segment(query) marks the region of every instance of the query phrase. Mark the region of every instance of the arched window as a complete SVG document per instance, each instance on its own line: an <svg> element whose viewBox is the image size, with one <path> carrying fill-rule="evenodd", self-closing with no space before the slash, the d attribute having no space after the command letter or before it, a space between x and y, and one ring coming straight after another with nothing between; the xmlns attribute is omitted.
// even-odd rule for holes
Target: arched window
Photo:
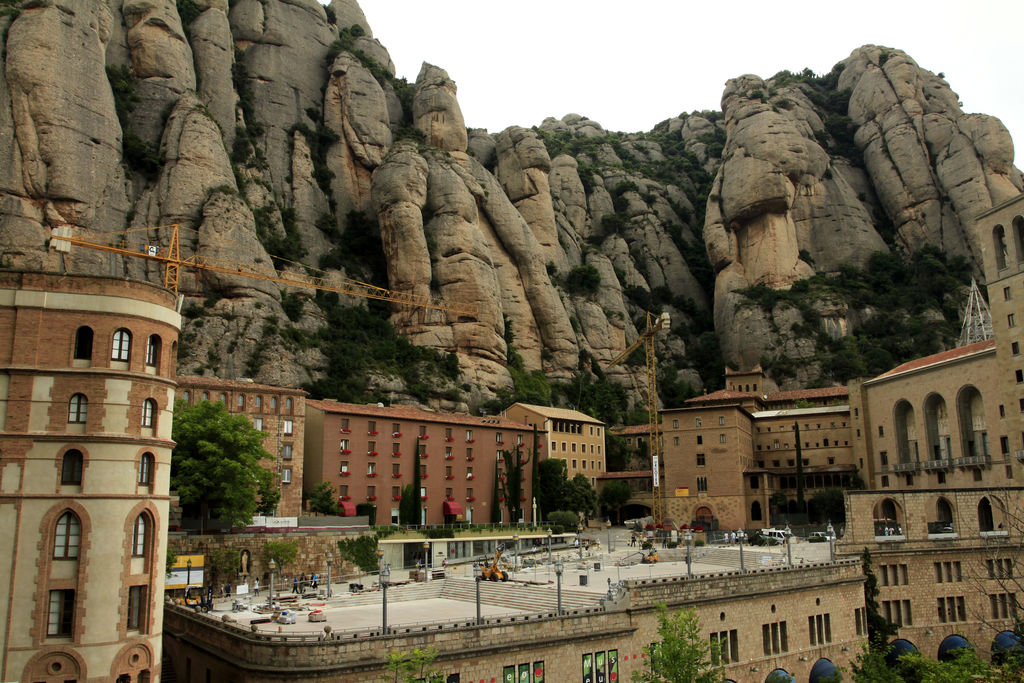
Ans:
<svg viewBox="0 0 1024 683"><path fill-rule="evenodd" d="M85 424L87 415L87 405L88 401L85 395L79 393L72 396L69 402L68 419L68 423Z"/></svg>
<svg viewBox="0 0 1024 683"><path fill-rule="evenodd" d="M147 343L145 365L155 367L159 365L160 352L161 348L161 340L159 336L154 334L149 336Z"/></svg>
<svg viewBox="0 0 1024 683"><path fill-rule="evenodd" d="M72 449L67 451L62 458L61 475L61 483L68 485L80 485L82 481L83 460L83 456L80 451Z"/></svg>
<svg viewBox="0 0 1024 683"><path fill-rule="evenodd" d="M272 410L276 410L277 408L277 397L273 395L270 399L270 409Z"/></svg>
<svg viewBox="0 0 1024 683"><path fill-rule="evenodd" d="M155 458L152 453L147 452L142 454L139 462L138 477L138 485L151 486L152 484L155 462Z"/></svg>
<svg viewBox="0 0 1024 683"><path fill-rule="evenodd" d="M1016 258L1018 263L1024 261L1024 217L1016 216L1012 222L1012 232L1014 240L1016 253Z"/></svg>
<svg viewBox="0 0 1024 683"><path fill-rule="evenodd" d="M155 417L157 409L157 405L155 399L147 399L143 402L142 419L142 427L147 428L153 428L155 423Z"/></svg>
<svg viewBox="0 0 1024 683"><path fill-rule="evenodd" d="M92 355L93 337L93 331L90 327L82 326L76 332L74 346L74 359L85 360L91 360Z"/></svg>
<svg viewBox="0 0 1024 683"><path fill-rule="evenodd" d="M132 539L132 555L137 557L146 556L146 551L147 520L144 512L137 517L133 526Z"/></svg>
<svg viewBox="0 0 1024 683"><path fill-rule="evenodd" d="M293 408L293 402L292 398L289 397L285 399L285 403L284 407L287 412L291 412Z"/></svg>
<svg viewBox="0 0 1024 683"><path fill-rule="evenodd" d="M204 401L209 401L209 392L204 391L203 393L202 391L201 399Z"/></svg>
<svg viewBox="0 0 1024 683"><path fill-rule="evenodd" d="M237 397L237 407L244 410L245 404L245 395L240 393Z"/></svg>
<svg viewBox="0 0 1024 683"><path fill-rule="evenodd" d="M117 361L128 361L130 356L131 338L131 334L128 330L120 329L113 334L113 342L111 354L111 359Z"/></svg>
<svg viewBox="0 0 1024 683"><path fill-rule="evenodd" d="M58 519L55 531L53 554L54 559L73 559L78 557L81 537L81 526L78 518L72 511L67 511Z"/></svg>
<svg viewBox="0 0 1024 683"><path fill-rule="evenodd" d="M225 393L221 393L219 397L220 402L221 402L226 406L228 405L228 401L227 394Z"/></svg>
<svg viewBox="0 0 1024 683"><path fill-rule="evenodd" d="M191 392L187 390L183 392L183 400L187 403L191 404Z"/></svg>
<svg viewBox="0 0 1024 683"><path fill-rule="evenodd" d="M253 400L254 402L254 408L256 412L262 412L262 396L256 395Z"/></svg>
<svg viewBox="0 0 1024 683"><path fill-rule="evenodd" d="M1005 269L1008 255L1004 229L1002 225L996 225L992 232L994 253L996 260L997 269Z"/></svg>
<svg viewBox="0 0 1024 683"><path fill-rule="evenodd" d="M994 523L992 507L990 502L987 497L983 497L978 504L978 512L979 530L983 532L994 530Z"/></svg>
<svg viewBox="0 0 1024 683"><path fill-rule="evenodd" d="M759 501L754 501L751 506L751 521L758 521L762 520L762 510L761 505Z"/></svg>

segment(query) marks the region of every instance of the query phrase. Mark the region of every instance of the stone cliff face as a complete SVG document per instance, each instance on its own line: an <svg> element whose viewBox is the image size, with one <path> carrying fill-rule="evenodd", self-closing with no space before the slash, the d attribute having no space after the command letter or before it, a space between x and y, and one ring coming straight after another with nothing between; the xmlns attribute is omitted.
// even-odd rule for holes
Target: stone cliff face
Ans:
<svg viewBox="0 0 1024 683"><path fill-rule="evenodd" d="M467 313L394 307L390 322L415 344L458 355L460 396L416 398L434 406L469 408L513 387L510 359L557 382L605 365L635 339L644 311L668 310L675 327L656 341L661 362L694 391L717 374L705 359L712 322L725 360L748 366L781 348L794 358L813 356L815 343L782 334L784 315L743 306L744 290L758 285L784 289L813 274L865 263L873 252L930 245L981 262L967 229L973 217L1022 188L1008 135L996 118L964 114L947 85L899 51L869 46L855 50L828 84L800 78L742 76L727 84L722 111L669 118L649 134L610 134L594 121L576 114L494 133L465 127L454 80L442 69L425 62L414 85L394 78L394 65L355 0L203 0L182 4L167 0L37 0L0 19L0 209L0 265L13 268L58 269L163 280L157 264L78 248L64 255L46 250L51 229L68 224L85 239L135 248L169 244L168 224L180 225L184 253L267 276L305 277L317 268L417 296L442 298ZM330 313L312 291L239 275L183 270L179 289L187 298L180 371L300 386L324 376L328 352L308 340L323 332ZM845 335L866 313L822 304L824 324ZM610 369L609 379L645 396L645 374L633 366ZM399 401L413 401L402 382L378 372L372 381ZM366 300L342 296L342 305L364 305Z"/></svg>

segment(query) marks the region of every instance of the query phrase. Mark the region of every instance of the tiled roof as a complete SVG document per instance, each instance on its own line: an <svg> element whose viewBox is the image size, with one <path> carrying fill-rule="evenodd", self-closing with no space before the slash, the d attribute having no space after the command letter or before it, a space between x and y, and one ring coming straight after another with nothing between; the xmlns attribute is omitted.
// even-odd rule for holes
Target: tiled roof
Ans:
<svg viewBox="0 0 1024 683"><path fill-rule="evenodd" d="M233 389L247 391L279 392L297 395L309 395L304 390L297 388L260 384L249 381L222 379L214 377L184 376L177 376L176 381L181 386Z"/></svg>
<svg viewBox="0 0 1024 683"><path fill-rule="evenodd" d="M904 363L869 381L873 381L916 370L985 352L995 348L995 340L989 339L920 358Z"/></svg>
<svg viewBox="0 0 1024 683"><path fill-rule="evenodd" d="M601 421L586 414L575 410L558 408L521 403L516 403L508 407L518 406L522 407L548 418L554 419L569 420L598 424L603 424Z"/></svg>
<svg viewBox="0 0 1024 683"><path fill-rule="evenodd" d="M384 419L442 423L481 427L488 427L532 432L534 428L497 416L476 416L460 413L441 413L428 411L408 406L379 406L375 404L356 404L331 401L322 401L308 400L305 405L327 413L378 417Z"/></svg>
<svg viewBox="0 0 1024 683"><path fill-rule="evenodd" d="M686 404L700 403L716 401L745 399L748 398L756 398L759 394L748 392L741 392L727 389L723 389L711 393L699 396L686 400Z"/></svg>
<svg viewBox="0 0 1024 683"><path fill-rule="evenodd" d="M610 428L609 431L613 434L620 436L647 435L650 433L650 424L641 424L639 425L632 425ZM658 425L657 431L661 433L661 425Z"/></svg>
<svg viewBox="0 0 1024 683"><path fill-rule="evenodd" d="M599 479L618 480L623 479L649 479L653 477L652 470L644 470L642 471L632 471L610 472L606 472L596 477Z"/></svg>
<svg viewBox="0 0 1024 683"><path fill-rule="evenodd" d="M765 400L769 402L792 401L802 399L835 398L848 396L848 388L845 386L834 386L830 387L773 392L768 394Z"/></svg>

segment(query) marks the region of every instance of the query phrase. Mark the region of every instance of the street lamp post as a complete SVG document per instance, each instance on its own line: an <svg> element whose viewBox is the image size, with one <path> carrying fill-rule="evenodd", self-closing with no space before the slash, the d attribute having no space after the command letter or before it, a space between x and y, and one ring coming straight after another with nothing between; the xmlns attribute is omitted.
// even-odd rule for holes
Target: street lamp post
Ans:
<svg viewBox="0 0 1024 683"><path fill-rule="evenodd" d="M581 536L583 528L582 524L578 524L577 529L577 544L579 555L579 559L582 563L583 557L583 545Z"/></svg>
<svg viewBox="0 0 1024 683"><path fill-rule="evenodd" d="M609 553L613 551L611 529L612 525L610 519L606 520L606 524L608 539L608 549Z"/></svg>
<svg viewBox="0 0 1024 683"><path fill-rule="evenodd" d="M473 573L475 581L476 593L476 622L479 626L482 623L481 612L480 584L482 579L482 570L478 563L474 562L473 567Z"/></svg>
<svg viewBox="0 0 1024 683"><path fill-rule="evenodd" d="M513 538L514 548L513 578L518 568L518 548L519 538L518 534L514 534Z"/></svg>
<svg viewBox="0 0 1024 683"><path fill-rule="evenodd" d="M269 587L270 587L268 599L268 608L273 609L274 583L274 574L276 567L276 563L273 558L271 558L268 565L270 572L270 582Z"/></svg>
<svg viewBox="0 0 1024 683"><path fill-rule="evenodd" d="M793 565L791 542L792 537L792 533L790 528L788 524L785 529L786 538L787 552L788 566L792 567Z"/></svg>
<svg viewBox="0 0 1024 683"><path fill-rule="evenodd" d="M834 528L829 520L827 527L826 532L828 536L829 545L830 549L830 560L834 562L835 560L835 553L834 549L835 533Z"/></svg>
<svg viewBox="0 0 1024 683"><path fill-rule="evenodd" d="M186 597L188 592L190 584L190 576L192 565L192 561L190 557L186 563L187 568L186 587Z"/></svg>
<svg viewBox="0 0 1024 683"><path fill-rule="evenodd" d="M555 565L555 570L557 582L557 607L558 615L562 616L562 594L561 590L562 580L562 575L564 570L564 566L560 558Z"/></svg>
<svg viewBox="0 0 1024 683"><path fill-rule="evenodd" d="M387 615L387 592L390 576L390 569L388 565L385 564L379 575L382 592L382 630L383 634L388 634Z"/></svg>
<svg viewBox="0 0 1024 683"><path fill-rule="evenodd" d="M423 543L424 555L424 559L425 581L430 582L430 542L425 540Z"/></svg>
<svg viewBox="0 0 1024 683"><path fill-rule="evenodd" d="M691 531L687 529L684 537L687 545L687 553L686 557L687 565L687 576L692 578L692 570L691 547L692 542L694 537Z"/></svg>
<svg viewBox="0 0 1024 683"><path fill-rule="evenodd" d="M552 560L552 529L548 528L546 531L547 536L548 552L548 563L551 564Z"/></svg>
<svg viewBox="0 0 1024 683"><path fill-rule="evenodd" d="M743 550L743 544L747 537L745 531L741 528L737 533L737 538L739 543L740 559L740 568L741 572L745 572L745 566Z"/></svg>
<svg viewBox="0 0 1024 683"><path fill-rule="evenodd" d="M328 552L326 558L326 562L328 571L327 586L327 596L328 598L332 597L332 590L331 586L332 578L332 569L333 557L332 553Z"/></svg>

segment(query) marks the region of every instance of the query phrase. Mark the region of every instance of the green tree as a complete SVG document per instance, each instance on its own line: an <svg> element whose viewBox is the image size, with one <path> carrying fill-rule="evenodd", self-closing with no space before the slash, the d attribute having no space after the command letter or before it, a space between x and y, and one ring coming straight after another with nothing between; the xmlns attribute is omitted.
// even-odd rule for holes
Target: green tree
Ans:
<svg viewBox="0 0 1024 683"><path fill-rule="evenodd" d="M644 648L646 656L644 669L633 674L632 680L639 683L720 683L725 680L723 669L713 663L719 659L715 640L710 645L701 634L698 616L692 608L670 614L664 605L658 605L658 632L660 640Z"/></svg>
<svg viewBox="0 0 1024 683"><path fill-rule="evenodd" d="M606 470L611 472L624 471L628 469L628 464L632 454L631 449L628 447L624 438L606 431L605 449L606 453Z"/></svg>
<svg viewBox="0 0 1024 683"><path fill-rule="evenodd" d="M877 579L872 569L872 564L869 550L865 548L862 554L862 572L866 576L864 586L866 616L869 646L875 650L884 652L888 639L897 633L898 628L883 616L882 616L877 599L880 592L878 588Z"/></svg>
<svg viewBox="0 0 1024 683"><path fill-rule="evenodd" d="M378 558L377 554L378 542L378 537L372 534L339 540L337 544L340 557L357 565L362 572L372 572L378 569Z"/></svg>
<svg viewBox="0 0 1024 683"><path fill-rule="evenodd" d="M257 510L257 495L261 489L273 487L274 474L260 464L260 460L274 458L262 448L263 433L255 429L245 415L232 415L221 402L201 401L191 406L180 400L175 407L172 438L177 444L173 452L170 487L177 492L184 505L198 504L203 514L207 508L217 517L229 521L233 526L242 527L250 525Z"/></svg>
<svg viewBox="0 0 1024 683"><path fill-rule="evenodd" d="M274 515L281 498L281 492L276 480L276 476L271 476L260 480L257 493L258 499L256 511L260 515L270 516Z"/></svg>
<svg viewBox="0 0 1024 683"><path fill-rule="evenodd" d="M564 507L576 512L585 519L594 511L597 501L597 496L588 478L581 473L577 473L569 483L566 489Z"/></svg>
<svg viewBox="0 0 1024 683"><path fill-rule="evenodd" d="M599 502L602 508L614 513L616 518L616 523L618 523L619 511L622 506L626 504L631 496L631 492L627 483L613 480L606 483L603 487L599 496Z"/></svg>
<svg viewBox="0 0 1024 683"><path fill-rule="evenodd" d="M208 575L205 582L209 585L232 583L236 580L240 567L240 551L233 548L218 548L211 550L207 567Z"/></svg>
<svg viewBox="0 0 1024 683"><path fill-rule="evenodd" d="M264 545L263 554L264 561L268 563L272 558L276 564L279 572L287 566L295 562L298 554L298 544L294 541L269 541Z"/></svg>
<svg viewBox="0 0 1024 683"><path fill-rule="evenodd" d="M165 566L165 574L169 575L172 571L173 567L177 560L178 556L176 552L168 545L166 553Z"/></svg>
<svg viewBox="0 0 1024 683"><path fill-rule="evenodd" d="M418 491L414 489L411 483L401 489L401 500L399 504L399 521L401 525L414 525L419 523L418 511L419 507L418 502L419 498Z"/></svg>
<svg viewBox="0 0 1024 683"><path fill-rule="evenodd" d="M548 519L552 512L563 508L564 496L569 484L567 474L567 465L565 460L554 458L549 458L540 462L537 467L538 477L534 484L534 494L538 502L539 514L542 519Z"/></svg>
<svg viewBox="0 0 1024 683"><path fill-rule="evenodd" d="M429 647L423 649L414 647L412 651L406 653L392 652L387 655L387 674L380 679L383 683L443 683L445 674L431 668L438 653L437 648Z"/></svg>
<svg viewBox="0 0 1024 683"><path fill-rule="evenodd" d="M499 452L505 464L505 471L500 480L500 492L504 495L509 516L510 523L516 523L523 518L522 512L524 492L524 470L538 455L536 445L530 455L523 455L521 446L517 445L514 450L503 450Z"/></svg>
<svg viewBox="0 0 1024 683"><path fill-rule="evenodd" d="M817 520L823 522L829 521L837 527L845 522L845 506L842 489L836 488L828 488L813 495L809 502Z"/></svg>
<svg viewBox="0 0 1024 683"><path fill-rule="evenodd" d="M338 510L335 486L328 481L323 481L313 490L308 499L310 510L317 513L332 515L337 514Z"/></svg>

